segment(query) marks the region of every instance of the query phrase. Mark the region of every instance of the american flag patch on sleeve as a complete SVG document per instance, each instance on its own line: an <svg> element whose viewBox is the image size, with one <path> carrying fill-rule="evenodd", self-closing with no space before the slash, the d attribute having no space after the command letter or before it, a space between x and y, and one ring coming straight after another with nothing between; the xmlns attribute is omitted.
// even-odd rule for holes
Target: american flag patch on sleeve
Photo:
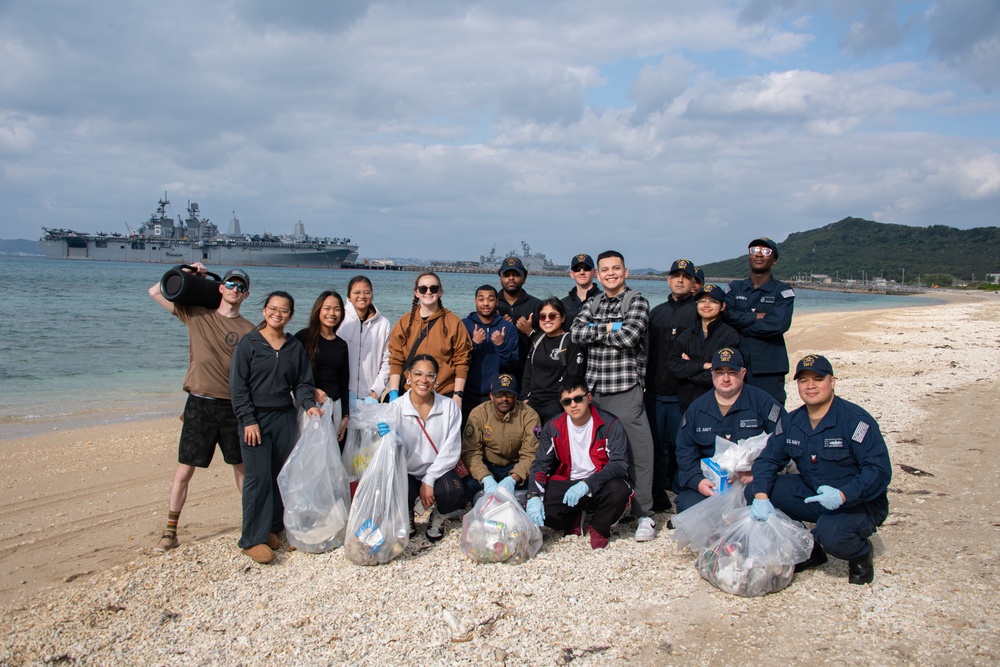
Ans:
<svg viewBox="0 0 1000 667"><path fill-rule="evenodd" d="M851 438L856 442L861 443L866 435L869 429L869 425L864 422L860 422Z"/></svg>
<svg viewBox="0 0 1000 667"><path fill-rule="evenodd" d="M781 296L785 298L792 298L795 296L794 291L793 289L788 289L781 292Z"/></svg>
<svg viewBox="0 0 1000 667"><path fill-rule="evenodd" d="M772 409L769 415L768 420L773 422L777 422L780 415L781 408L776 403L772 408Z"/></svg>
<svg viewBox="0 0 1000 667"><path fill-rule="evenodd" d="M776 429L774 433L775 435L780 436L783 432L783 427L782 422L778 421Z"/></svg>

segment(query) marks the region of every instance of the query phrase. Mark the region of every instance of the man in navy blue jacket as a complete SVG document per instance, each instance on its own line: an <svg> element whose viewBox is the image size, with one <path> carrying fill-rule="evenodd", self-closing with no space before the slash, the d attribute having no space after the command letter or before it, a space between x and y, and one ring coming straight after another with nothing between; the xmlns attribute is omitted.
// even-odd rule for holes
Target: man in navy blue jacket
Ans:
<svg viewBox="0 0 1000 667"><path fill-rule="evenodd" d="M874 576L872 550L869 538L888 516L887 488L891 480L891 465L887 448L877 423L867 411L834 395L835 379L830 361L819 355L807 355L796 366L795 381L804 405L786 416L753 467L753 481L746 494L753 497L751 514L755 519L766 520L776 507L795 520L814 522L815 547L810 558L796 566L796 572L827 562L826 552L849 562L849 583L870 584ZM799 474L778 474L790 460L795 461Z"/></svg>
<svg viewBox="0 0 1000 667"><path fill-rule="evenodd" d="M790 367L783 334L790 329L794 303L794 290L787 284L772 277L772 268L778 261L778 248L773 240L762 236L748 244L750 275L747 279L731 281L726 299L725 319L741 336L739 347L747 366L747 383L763 389L783 405L786 398L785 378Z"/></svg>
<svg viewBox="0 0 1000 667"><path fill-rule="evenodd" d="M475 310L463 319L472 343L469 371L464 391L462 410L464 424L473 408L484 402L490 391L491 382L501 373L515 373L518 367L519 347L518 331L514 325L502 317L497 311L498 301L497 290L488 284L478 287L475 294Z"/></svg>

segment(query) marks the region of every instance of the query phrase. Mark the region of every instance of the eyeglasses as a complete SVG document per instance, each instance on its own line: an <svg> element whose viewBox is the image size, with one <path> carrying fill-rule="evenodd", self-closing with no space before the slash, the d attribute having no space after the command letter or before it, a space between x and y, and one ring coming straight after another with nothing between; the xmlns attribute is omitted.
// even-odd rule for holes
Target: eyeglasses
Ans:
<svg viewBox="0 0 1000 667"><path fill-rule="evenodd" d="M420 371L410 371L411 376L413 380L418 380L425 377L433 382L437 378L438 374L435 372L427 372L427 373Z"/></svg>
<svg viewBox="0 0 1000 667"><path fill-rule="evenodd" d="M721 303L714 298L708 297L698 299L697 303L700 304L717 305Z"/></svg>
<svg viewBox="0 0 1000 667"><path fill-rule="evenodd" d="M248 291L248 287L244 284L239 282L230 280L223 283L226 288L231 290L234 289L239 293L244 293Z"/></svg>
<svg viewBox="0 0 1000 667"><path fill-rule="evenodd" d="M441 285L420 285L416 287L416 291L420 294L423 295L429 292L432 294L438 294L441 290Z"/></svg>
<svg viewBox="0 0 1000 667"><path fill-rule="evenodd" d="M541 323L541 321L547 321L551 320L554 321L564 316L555 311L551 312L543 312L539 313L538 319Z"/></svg>
<svg viewBox="0 0 1000 667"><path fill-rule="evenodd" d="M768 257L772 255L773 251L770 247L753 246L749 248L749 253L751 256L758 255Z"/></svg>
<svg viewBox="0 0 1000 667"><path fill-rule="evenodd" d="M564 407L568 407L572 404L578 404L583 402L586 398L588 394L580 394L578 395L572 396L559 400L560 404Z"/></svg>
<svg viewBox="0 0 1000 667"><path fill-rule="evenodd" d="M285 308L279 308L270 306L265 309L268 314L271 315L279 314L286 317L291 315L292 310Z"/></svg>
<svg viewBox="0 0 1000 667"><path fill-rule="evenodd" d="M516 400L516 394L509 392L496 392L492 394L495 398L500 399Z"/></svg>

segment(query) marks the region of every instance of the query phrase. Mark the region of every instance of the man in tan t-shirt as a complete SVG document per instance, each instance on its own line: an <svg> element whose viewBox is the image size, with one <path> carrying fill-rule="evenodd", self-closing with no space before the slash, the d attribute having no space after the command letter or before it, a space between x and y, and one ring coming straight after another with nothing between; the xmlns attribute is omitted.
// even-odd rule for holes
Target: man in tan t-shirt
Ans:
<svg viewBox="0 0 1000 667"><path fill-rule="evenodd" d="M197 467L207 468L211 462L217 443L222 452L225 462L233 466L237 488L242 492L244 473L236 418L232 408L229 386L229 376L233 351L240 338L254 329L254 325L240 314L240 306L249 296L249 276L242 269L233 269L226 273L219 289L222 296L218 308L214 309L171 302L162 295L159 282L147 290L153 300L184 323L188 328L190 353L188 370L182 387L189 395L184 409L183 424L178 451L178 465L171 488L167 526L154 550L164 552L178 546L177 523L187 496L189 483ZM208 273L206 267L199 262L192 266L200 276Z"/></svg>

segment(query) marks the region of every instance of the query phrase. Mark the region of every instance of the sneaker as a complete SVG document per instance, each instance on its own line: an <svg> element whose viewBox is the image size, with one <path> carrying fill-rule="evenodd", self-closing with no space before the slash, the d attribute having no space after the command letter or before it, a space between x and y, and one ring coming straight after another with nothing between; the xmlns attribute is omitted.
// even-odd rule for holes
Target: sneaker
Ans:
<svg viewBox="0 0 1000 667"><path fill-rule="evenodd" d="M638 520L638 525L635 534L635 540L638 542L652 541L655 536L655 523L651 517L640 517Z"/></svg>
<svg viewBox="0 0 1000 667"><path fill-rule="evenodd" d="M266 544L259 544L242 550L243 552L256 562L260 564L267 564L272 562L275 558L274 551Z"/></svg>
<svg viewBox="0 0 1000 667"><path fill-rule="evenodd" d="M161 553L179 547L179 541L178 541L175 533L166 532L161 537L158 543L153 548L154 551Z"/></svg>
<svg viewBox="0 0 1000 667"><path fill-rule="evenodd" d="M269 533L267 545L273 551L277 551L281 546L281 541L275 533Z"/></svg>
<svg viewBox="0 0 1000 667"><path fill-rule="evenodd" d="M417 531L415 523L415 517L411 514L410 518L410 522L409 539L413 539L417 535Z"/></svg>
<svg viewBox="0 0 1000 667"><path fill-rule="evenodd" d="M599 549L603 549L607 547L609 543L609 539L598 532L591 525L588 529L590 537L591 548L595 550Z"/></svg>
<svg viewBox="0 0 1000 667"><path fill-rule="evenodd" d="M432 512L425 534L426 538L431 542L437 542L443 538L443 526L447 518L446 516L442 514L435 508Z"/></svg>

